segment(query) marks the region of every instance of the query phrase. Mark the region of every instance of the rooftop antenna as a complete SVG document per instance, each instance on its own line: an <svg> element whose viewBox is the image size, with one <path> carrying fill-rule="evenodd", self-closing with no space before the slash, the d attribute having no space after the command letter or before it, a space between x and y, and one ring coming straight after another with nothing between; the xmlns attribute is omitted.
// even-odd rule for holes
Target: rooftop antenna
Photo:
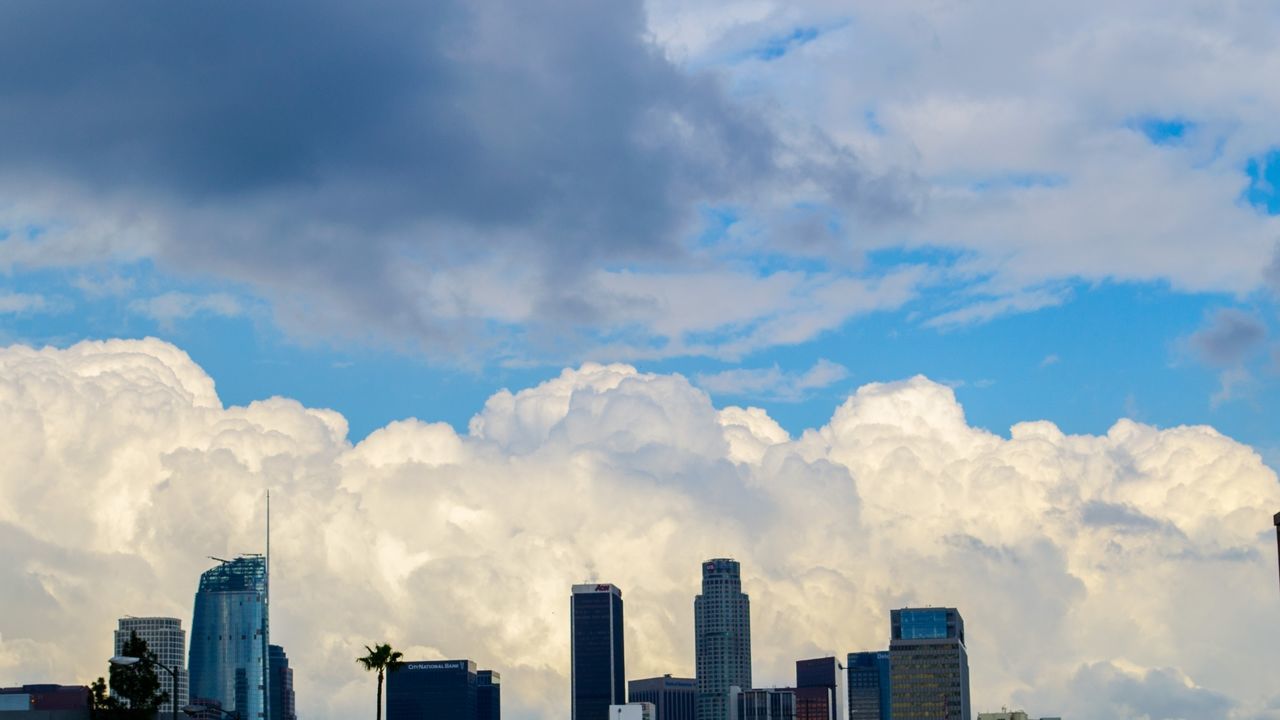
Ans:
<svg viewBox="0 0 1280 720"><path fill-rule="evenodd" d="M210 559L220 562L224 564L231 562L231 561L213 556L206 556Z"/></svg>

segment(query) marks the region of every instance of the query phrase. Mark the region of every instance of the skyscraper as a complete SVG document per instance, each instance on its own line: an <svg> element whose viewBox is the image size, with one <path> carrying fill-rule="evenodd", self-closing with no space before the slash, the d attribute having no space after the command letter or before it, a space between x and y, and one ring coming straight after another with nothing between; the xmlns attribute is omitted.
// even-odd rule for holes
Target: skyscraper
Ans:
<svg viewBox="0 0 1280 720"><path fill-rule="evenodd" d="M401 662L396 670L386 674L387 720L476 720L478 679L476 662L463 660Z"/></svg>
<svg viewBox="0 0 1280 720"><path fill-rule="evenodd" d="M217 701L224 710L238 713L243 720L269 720L268 688L269 684L268 641L267 567L265 558L259 555L245 555L232 560L219 560L220 564L202 574L195 600L189 658L191 697Z"/></svg>
<svg viewBox="0 0 1280 720"><path fill-rule="evenodd" d="M906 608L891 611L890 674L891 712L894 720L971 720L968 665L963 619L955 608Z"/></svg>
<svg viewBox="0 0 1280 720"><path fill-rule="evenodd" d="M890 720L890 656L888 651L849 653L847 659L847 677L849 720Z"/></svg>
<svg viewBox="0 0 1280 720"><path fill-rule="evenodd" d="M649 702L655 706L654 720L696 720L696 680L691 678L673 678L670 674L660 677L632 680L628 684L628 697L631 702Z"/></svg>
<svg viewBox="0 0 1280 720"><path fill-rule="evenodd" d="M697 720L730 720L729 694L731 686L746 690L752 687L751 662L750 613L749 597L741 591L740 565L736 560L719 558L702 563L702 592L694 601L697 698Z"/></svg>
<svg viewBox="0 0 1280 720"><path fill-rule="evenodd" d="M608 720L609 705L626 704L623 632L623 605L620 589L611 584L581 584L572 586L570 615L571 619L571 720Z"/></svg>
<svg viewBox="0 0 1280 720"><path fill-rule="evenodd" d="M501 680L500 673L490 670L478 670L477 675L477 697L476 720L501 720Z"/></svg>
<svg viewBox="0 0 1280 720"><path fill-rule="evenodd" d="M118 619L118 627L114 634L114 655L120 655L132 632L146 642L149 651L154 653L160 663L176 671L178 679L177 698L177 707L182 708L188 704L188 674L185 667L186 633L182 628L180 619L165 617L129 617ZM161 691L172 695L172 677L168 672L156 669ZM160 706L161 714L172 713L173 697Z"/></svg>
<svg viewBox="0 0 1280 720"><path fill-rule="evenodd" d="M297 720L296 703L293 680L293 670L289 665L287 654L281 646L272 644L268 646L269 689L269 704L271 720Z"/></svg>
<svg viewBox="0 0 1280 720"><path fill-rule="evenodd" d="M796 720L797 697L795 688L748 689L736 694L737 716L738 720Z"/></svg>
<svg viewBox="0 0 1280 720"><path fill-rule="evenodd" d="M813 659L796 661L796 720L847 720L846 701L843 670L835 656Z"/></svg>

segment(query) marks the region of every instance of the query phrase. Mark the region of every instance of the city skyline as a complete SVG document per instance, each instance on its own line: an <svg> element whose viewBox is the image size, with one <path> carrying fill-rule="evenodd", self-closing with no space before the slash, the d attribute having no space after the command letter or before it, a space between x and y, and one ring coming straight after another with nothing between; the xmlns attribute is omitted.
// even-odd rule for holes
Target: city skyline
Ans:
<svg viewBox="0 0 1280 720"><path fill-rule="evenodd" d="M792 704L808 716L845 700L869 712L874 683L864 656L857 686L796 685L798 660L826 669L860 653L943 640L893 639L889 613L948 607L964 614L963 654L920 654L959 669L967 656L970 711L1087 719L1280 720L1280 5L1266 0L1022 3L953 0L386 0L377 10L338 0L119 2L0 1L0 688L4 704L38 696L20 688L45 682L71 689L106 674L120 618L133 615L180 620L189 640L190 700L200 691L255 716L243 720L370 718L376 679L352 660L391 642L407 659L475 663L478 707L510 720L573 720L573 586L587 583L626 590L609 701L628 680L733 678L753 716ZM192 593L226 559L262 570L243 606ZM740 606L711 601L706 561L734 563ZM202 664L242 670L197 690ZM729 720L728 706L704 708L695 720Z"/></svg>

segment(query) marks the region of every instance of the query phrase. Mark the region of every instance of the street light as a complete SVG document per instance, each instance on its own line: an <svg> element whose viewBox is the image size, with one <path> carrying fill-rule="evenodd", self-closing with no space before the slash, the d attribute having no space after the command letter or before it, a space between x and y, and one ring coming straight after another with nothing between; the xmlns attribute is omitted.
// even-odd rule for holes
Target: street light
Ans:
<svg viewBox="0 0 1280 720"><path fill-rule="evenodd" d="M195 717L200 714L207 712L211 710L219 712L224 716L233 720L241 720L238 711L227 711L216 705L209 705L189 704L182 708L183 713L191 717Z"/></svg>
<svg viewBox="0 0 1280 720"><path fill-rule="evenodd" d="M170 673L172 678L172 694L171 698L172 720L178 720L178 674L176 670L156 660L151 660L153 664L162 668ZM129 666L134 665L142 661L142 658L130 656L112 656L109 661L111 664L121 666Z"/></svg>

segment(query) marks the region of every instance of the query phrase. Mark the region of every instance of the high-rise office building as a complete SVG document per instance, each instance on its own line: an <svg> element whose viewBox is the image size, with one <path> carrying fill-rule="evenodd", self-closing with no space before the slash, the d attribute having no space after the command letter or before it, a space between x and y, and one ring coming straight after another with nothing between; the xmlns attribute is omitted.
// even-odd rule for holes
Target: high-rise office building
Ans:
<svg viewBox="0 0 1280 720"><path fill-rule="evenodd" d="M189 655L190 697L216 701L225 711L237 713L242 720L269 720L269 638L266 559L259 555L245 555L229 561L221 560L219 565L203 573L195 599Z"/></svg>
<svg viewBox="0 0 1280 720"><path fill-rule="evenodd" d="M158 662L177 672L177 708L186 707L189 699L189 678L185 667L186 635L180 619L165 617L126 617L118 619L118 626L114 633L114 655L121 655L125 644L133 632L146 643L149 651L155 654ZM168 672L157 667L156 672L160 689L172 697L159 707L162 714L171 714L173 707L173 676Z"/></svg>
<svg viewBox="0 0 1280 720"><path fill-rule="evenodd" d="M851 653L847 655L847 673L848 701L849 720L891 720L890 681L890 656L888 651Z"/></svg>
<svg viewBox="0 0 1280 720"><path fill-rule="evenodd" d="M626 704L623 631L623 603L620 589L613 584L579 584L572 587L570 614L571 626L571 720L608 720L609 706Z"/></svg>
<svg viewBox="0 0 1280 720"><path fill-rule="evenodd" d="M846 720L846 696L843 670L835 656L814 659L802 660L796 662L796 720Z"/></svg>
<svg viewBox="0 0 1280 720"><path fill-rule="evenodd" d="M796 690L792 688L774 688L770 689L752 689L734 693L738 720L796 720L797 708Z"/></svg>
<svg viewBox="0 0 1280 720"><path fill-rule="evenodd" d="M968 662L963 619L955 608L906 608L891 611L890 676L891 713L894 720L971 720Z"/></svg>
<svg viewBox="0 0 1280 720"><path fill-rule="evenodd" d="M478 670L477 675L477 705L476 720L500 720L501 714L501 680L499 672L488 670Z"/></svg>
<svg viewBox="0 0 1280 720"><path fill-rule="evenodd" d="M694 602L697 697L697 720L730 720L729 691L732 686L743 690L752 688L751 662L750 609L748 596L741 591L740 565L736 560L720 558L702 563L702 593L696 597Z"/></svg>
<svg viewBox="0 0 1280 720"><path fill-rule="evenodd" d="M386 673L386 720L475 720L477 716L478 673L474 661L462 660L401 662L396 670Z"/></svg>
<svg viewBox="0 0 1280 720"><path fill-rule="evenodd" d="M289 665L287 654L280 645L269 645L268 650L269 684L269 704L271 720L297 720L293 674L293 670Z"/></svg>
<svg viewBox="0 0 1280 720"><path fill-rule="evenodd" d="M675 678L670 675L660 677L632 680L628 684L628 697L631 702L649 702L655 706L654 720L696 720L696 680L692 678Z"/></svg>

